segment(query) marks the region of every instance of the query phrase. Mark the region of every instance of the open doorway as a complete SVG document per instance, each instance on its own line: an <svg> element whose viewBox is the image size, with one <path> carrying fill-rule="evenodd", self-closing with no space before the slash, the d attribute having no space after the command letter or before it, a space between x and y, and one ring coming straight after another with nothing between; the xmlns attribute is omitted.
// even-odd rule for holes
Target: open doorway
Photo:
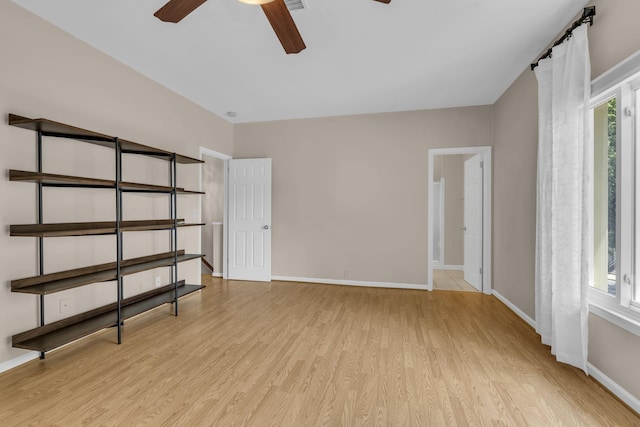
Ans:
<svg viewBox="0 0 640 427"><path fill-rule="evenodd" d="M201 222L205 224L201 229L201 252L204 256L200 273L220 277L226 277L226 259L227 243L226 234L226 220L227 202L226 187L229 156L201 146L200 151L200 159L204 162L201 167L200 190L205 193L201 198Z"/></svg>
<svg viewBox="0 0 640 427"><path fill-rule="evenodd" d="M491 293L490 267L491 263L490 215L491 197L491 147L468 147L466 148L436 149L429 150L429 190L428 199L429 207L428 230L428 281L429 289L453 290Z"/></svg>

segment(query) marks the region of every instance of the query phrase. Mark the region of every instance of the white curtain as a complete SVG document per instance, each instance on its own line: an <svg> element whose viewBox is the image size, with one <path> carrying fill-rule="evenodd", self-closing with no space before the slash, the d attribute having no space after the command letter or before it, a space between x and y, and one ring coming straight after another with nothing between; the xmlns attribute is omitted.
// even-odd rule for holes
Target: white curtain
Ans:
<svg viewBox="0 0 640 427"><path fill-rule="evenodd" d="M539 66L535 69L539 87L539 135L537 183L536 266L536 328L544 344L549 345L557 360L586 370L587 354L587 292L591 274L591 253L592 241L591 222L592 154L589 147L587 111L590 94L590 66L586 24L574 30L571 38L553 49L551 58L540 61Z"/></svg>

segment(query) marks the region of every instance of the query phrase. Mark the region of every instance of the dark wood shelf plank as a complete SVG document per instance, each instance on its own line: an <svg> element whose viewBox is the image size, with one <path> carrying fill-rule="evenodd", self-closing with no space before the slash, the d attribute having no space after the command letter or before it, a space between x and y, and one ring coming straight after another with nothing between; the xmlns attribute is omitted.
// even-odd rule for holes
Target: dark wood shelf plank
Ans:
<svg viewBox="0 0 640 427"><path fill-rule="evenodd" d="M116 230L116 221L106 221L104 222L55 223L45 224L32 224L10 225L10 236L35 237L55 237L72 236L95 235L115 234ZM146 220L124 221L120 223L122 232L154 230L161 230L173 228L173 220L168 219L166 220ZM195 225L203 225L201 224L185 224L183 219L177 219L179 227Z"/></svg>
<svg viewBox="0 0 640 427"><path fill-rule="evenodd" d="M138 183L122 182L121 185L121 190L129 192L138 192L161 193L169 193L173 192L174 188L169 186L154 185ZM194 191L185 189L181 187L177 187L176 192L180 194L205 194L204 192Z"/></svg>
<svg viewBox="0 0 640 427"><path fill-rule="evenodd" d="M8 119L9 125L23 128L34 131L40 131L43 135L48 136L73 139L115 149L115 143L116 137L88 130L65 124L42 118L33 119L13 114L9 114ZM174 153L164 150L148 146L123 139L118 139L123 152L128 153L140 154L162 159L170 161ZM176 154L176 162L183 164L192 164L203 163L203 161L192 157Z"/></svg>
<svg viewBox="0 0 640 427"><path fill-rule="evenodd" d="M121 182L120 187L123 191L133 191L150 192L169 193L173 191L173 187L168 186L164 186L145 184L139 183L125 182ZM185 189L179 188L176 190L183 190Z"/></svg>
<svg viewBox="0 0 640 427"><path fill-rule="evenodd" d="M191 157L178 154L177 155L177 163L184 164L197 164L204 163L204 161L196 158Z"/></svg>
<svg viewBox="0 0 640 427"><path fill-rule="evenodd" d="M149 291L149 294L153 293L153 296L134 296L129 299L125 300L125 306L123 312L123 317L125 320L167 303L174 301L175 296L173 283L164 287L158 289L163 291L158 293L158 290ZM202 285L191 285L187 284L183 281L180 281L178 287L178 298L200 290L205 287Z"/></svg>
<svg viewBox="0 0 640 427"><path fill-rule="evenodd" d="M203 226L206 224L204 223L180 223L182 224L178 224L179 229L180 228L183 227L188 227Z"/></svg>
<svg viewBox="0 0 640 427"><path fill-rule="evenodd" d="M115 326L117 322L117 307L116 302L108 305L15 335L11 338L13 347L46 352L108 327ZM128 319L135 316L174 300L174 285L170 284L132 297L122 301L122 311L123 319ZM204 288L200 285L186 285L181 281L178 288L178 298L187 295Z"/></svg>
<svg viewBox="0 0 640 427"><path fill-rule="evenodd" d="M152 269L156 268L169 266L173 265L174 261L174 256L164 258L153 261L127 266L121 268L121 273L124 275L128 275ZM204 255L198 254L182 254L177 257L177 262L179 263L196 259L200 259Z"/></svg>
<svg viewBox="0 0 640 427"><path fill-rule="evenodd" d="M41 131L43 135L50 136L68 138L74 139L110 148L115 148L115 138L111 136L57 122L42 118L32 119L13 114L9 114L9 125L15 126L34 131Z"/></svg>
<svg viewBox="0 0 640 427"><path fill-rule="evenodd" d="M15 181L41 183L45 185L54 186L84 187L87 188L116 188L116 182L112 180L107 180L55 174L16 170L9 170L9 177L10 181ZM171 193L174 187L139 183L127 182L120 182L120 188L124 191L130 191L156 193ZM184 194L204 194L203 192L187 190L181 187L177 187L177 193Z"/></svg>
<svg viewBox="0 0 640 427"><path fill-rule="evenodd" d="M115 188L115 181L99 179L78 177L73 176L34 172L15 170L9 170L9 177L10 181L17 181L41 183L47 185L59 185L83 187L94 188Z"/></svg>
<svg viewBox="0 0 640 427"><path fill-rule="evenodd" d="M123 153L140 154L170 161L174 153L168 151L126 140L120 138L119 142ZM176 154L176 162L182 164L191 164L204 163L202 160L178 154Z"/></svg>
<svg viewBox="0 0 640 427"><path fill-rule="evenodd" d="M50 237L61 236L73 236L90 235L113 234L115 233L116 224L115 221L108 221L104 222L65 223L35 224L10 225L10 236L17 236Z"/></svg>
<svg viewBox="0 0 640 427"><path fill-rule="evenodd" d="M68 270L20 279L13 280L11 283L12 290L44 283L54 281L71 278L102 271L111 270L116 268L116 262L110 262L91 266ZM174 255L174 251L157 254L125 260L122 261L122 266L134 265L169 257ZM184 255L184 250L178 250L178 256Z"/></svg>
<svg viewBox="0 0 640 427"><path fill-rule="evenodd" d="M105 282L116 280L116 273L112 270L99 271L101 272L90 273L80 276L63 279L26 287L16 288L12 288L12 292L26 293L43 295L50 294L78 287L94 283Z"/></svg>
<svg viewBox="0 0 640 427"><path fill-rule="evenodd" d="M11 291L15 292L45 295L94 283L116 280L116 262L109 263L75 269L15 280L11 281ZM126 260L121 264L121 275L128 275L152 269L174 265L174 252L165 253ZM177 259L178 263L200 258L204 255L196 254L185 254L183 250L179 250Z"/></svg>
<svg viewBox="0 0 640 427"><path fill-rule="evenodd" d="M137 192L160 193L169 193L173 192L174 188L169 186L164 186L147 184L126 182L121 182L120 186L123 191L128 192ZM177 187L175 191L179 194L205 194L204 192L194 191L185 189L181 187Z"/></svg>
<svg viewBox="0 0 640 427"><path fill-rule="evenodd" d="M174 221L170 219L164 220L146 220L124 221L121 222L121 230L125 232L136 231L160 230L173 228ZM184 221L184 219L177 219L177 221Z"/></svg>

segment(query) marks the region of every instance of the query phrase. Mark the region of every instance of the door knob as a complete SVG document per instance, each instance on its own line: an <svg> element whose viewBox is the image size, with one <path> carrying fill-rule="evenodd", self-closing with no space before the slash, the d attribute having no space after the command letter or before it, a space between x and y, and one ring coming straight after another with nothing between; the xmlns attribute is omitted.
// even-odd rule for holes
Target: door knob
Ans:
<svg viewBox="0 0 640 427"><path fill-rule="evenodd" d="M269 225L265 225L264 224L263 229L268 230L269 229Z"/></svg>

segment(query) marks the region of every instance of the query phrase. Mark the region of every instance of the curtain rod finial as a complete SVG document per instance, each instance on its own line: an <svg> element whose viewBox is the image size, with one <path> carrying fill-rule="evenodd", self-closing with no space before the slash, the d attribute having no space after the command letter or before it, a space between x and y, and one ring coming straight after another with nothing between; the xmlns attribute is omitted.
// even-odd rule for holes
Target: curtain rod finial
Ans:
<svg viewBox="0 0 640 427"><path fill-rule="evenodd" d="M593 23L594 19L593 19L596 14L596 8L595 6L591 6L583 9L583 13L582 18L583 22L588 22L592 27Z"/></svg>

